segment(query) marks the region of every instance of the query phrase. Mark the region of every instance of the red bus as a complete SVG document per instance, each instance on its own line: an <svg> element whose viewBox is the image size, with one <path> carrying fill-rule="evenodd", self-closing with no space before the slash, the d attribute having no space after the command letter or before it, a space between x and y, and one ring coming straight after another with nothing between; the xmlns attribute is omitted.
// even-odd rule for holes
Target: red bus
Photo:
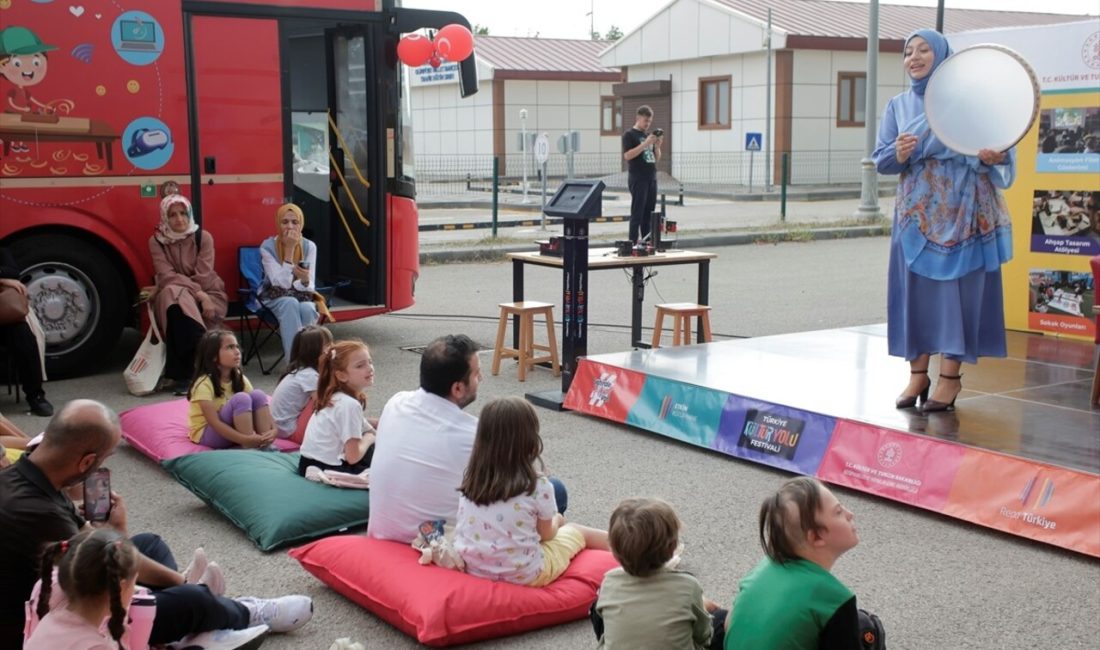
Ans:
<svg viewBox="0 0 1100 650"><path fill-rule="evenodd" d="M47 0L0 3L0 244L14 254L47 337L47 361L50 372L61 375L90 371L112 350L124 326L134 322L134 302L154 276L147 242L159 217L160 187L173 180L193 202L197 222L216 240L216 266L233 301L238 283L238 247L258 244L275 230L274 210L287 200L301 205L306 216L305 235L318 245L318 283L339 286L331 309L338 320L355 319L411 306L418 272L418 231L407 74L395 55L401 33L468 21L456 13L403 9L390 0L200 0L135 0L91 5ZM463 97L477 91L476 65L472 56L461 64Z"/></svg>

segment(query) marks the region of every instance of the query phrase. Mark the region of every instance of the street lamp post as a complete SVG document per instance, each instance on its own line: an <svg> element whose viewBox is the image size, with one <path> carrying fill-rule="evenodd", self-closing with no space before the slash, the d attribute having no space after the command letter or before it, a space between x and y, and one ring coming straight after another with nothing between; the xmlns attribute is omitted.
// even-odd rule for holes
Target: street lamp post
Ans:
<svg viewBox="0 0 1100 650"><path fill-rule="evenodd" d="M877 72L879 37L879 0L871 0L869 7L869 23L867 45L867 72L865 86L865 156L862 160L861 200L855 216L860 219L878 219L883 216L878 203L877 171L872 156L877 141Z"/></svg>
<svg viewBox="0 0 1100 650"><path fill-rule="evenodd" d="M527 109L520 109L521 129L521 145L522 157L523 179L523 197L522 201L524 204L528 203L528 188L527 161L528 141L526 127Z"/></svg>

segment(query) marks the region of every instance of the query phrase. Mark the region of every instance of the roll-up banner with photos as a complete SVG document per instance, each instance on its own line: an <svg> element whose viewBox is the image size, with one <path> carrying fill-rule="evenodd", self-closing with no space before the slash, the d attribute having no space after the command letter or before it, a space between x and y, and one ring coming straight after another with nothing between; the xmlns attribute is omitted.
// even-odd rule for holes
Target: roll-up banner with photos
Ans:
<svg viewBox="0 0 1100 650"><path fill-rule="evenodd" d="M947 34L955 52L978 43L996 43L1017 51L1029 62L1039 78L1041 93L1040 113L1032 129L1017 146L1017 178L1005 195L1012 216L1014 259L1003 267L1006 325L1009 329L1050 333L1092 339L1096 332L1093 310L1095 289L1088 258L1100 254L1100 20L1095 20L1036 27L996 29Z"/></svg>

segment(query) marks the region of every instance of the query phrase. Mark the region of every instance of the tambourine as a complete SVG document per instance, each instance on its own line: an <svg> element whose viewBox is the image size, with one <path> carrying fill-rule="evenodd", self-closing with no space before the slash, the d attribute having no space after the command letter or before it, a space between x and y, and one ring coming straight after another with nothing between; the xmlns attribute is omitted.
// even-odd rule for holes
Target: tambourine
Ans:
<svg viewBox="0 0 1100 650"><path fill-rule="evenodd" d="M1038 80L1032 68L1020 54L1006 47L994 44L979 44L960 51L945 59L931 75L925 93L925 115L931 130L945 146L964 155L976 156L979 150L1005 151L1020 141L1030 129L1039 112L1040 92Z"/></svg>

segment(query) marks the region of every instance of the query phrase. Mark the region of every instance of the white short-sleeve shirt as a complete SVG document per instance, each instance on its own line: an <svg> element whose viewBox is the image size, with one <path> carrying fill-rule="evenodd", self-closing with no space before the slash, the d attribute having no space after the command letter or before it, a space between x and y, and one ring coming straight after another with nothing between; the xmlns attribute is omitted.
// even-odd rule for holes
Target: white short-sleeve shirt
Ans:
<svg viewBox="0 0 1100 650"><path fill-rule="evenodd" d="M460 487L476 434L477 418L461 410L455 403L421 389L395 394L385 406L379 421L371 472L369 536L409 543L418 535L418 526L424 521L441 519L454 523L457 513Z"/></svg>
<svg viewBox="0 0 1100 650"><path fill-rule="evenodd" d="M314 413L307 427L300 452L302 456L330 465L339 465L345 460L344 447L349 440L361 439L365 433L374 431L368 421L364 409L356 399L342 392L335 392L332 399L332 405Z"/></svg>

